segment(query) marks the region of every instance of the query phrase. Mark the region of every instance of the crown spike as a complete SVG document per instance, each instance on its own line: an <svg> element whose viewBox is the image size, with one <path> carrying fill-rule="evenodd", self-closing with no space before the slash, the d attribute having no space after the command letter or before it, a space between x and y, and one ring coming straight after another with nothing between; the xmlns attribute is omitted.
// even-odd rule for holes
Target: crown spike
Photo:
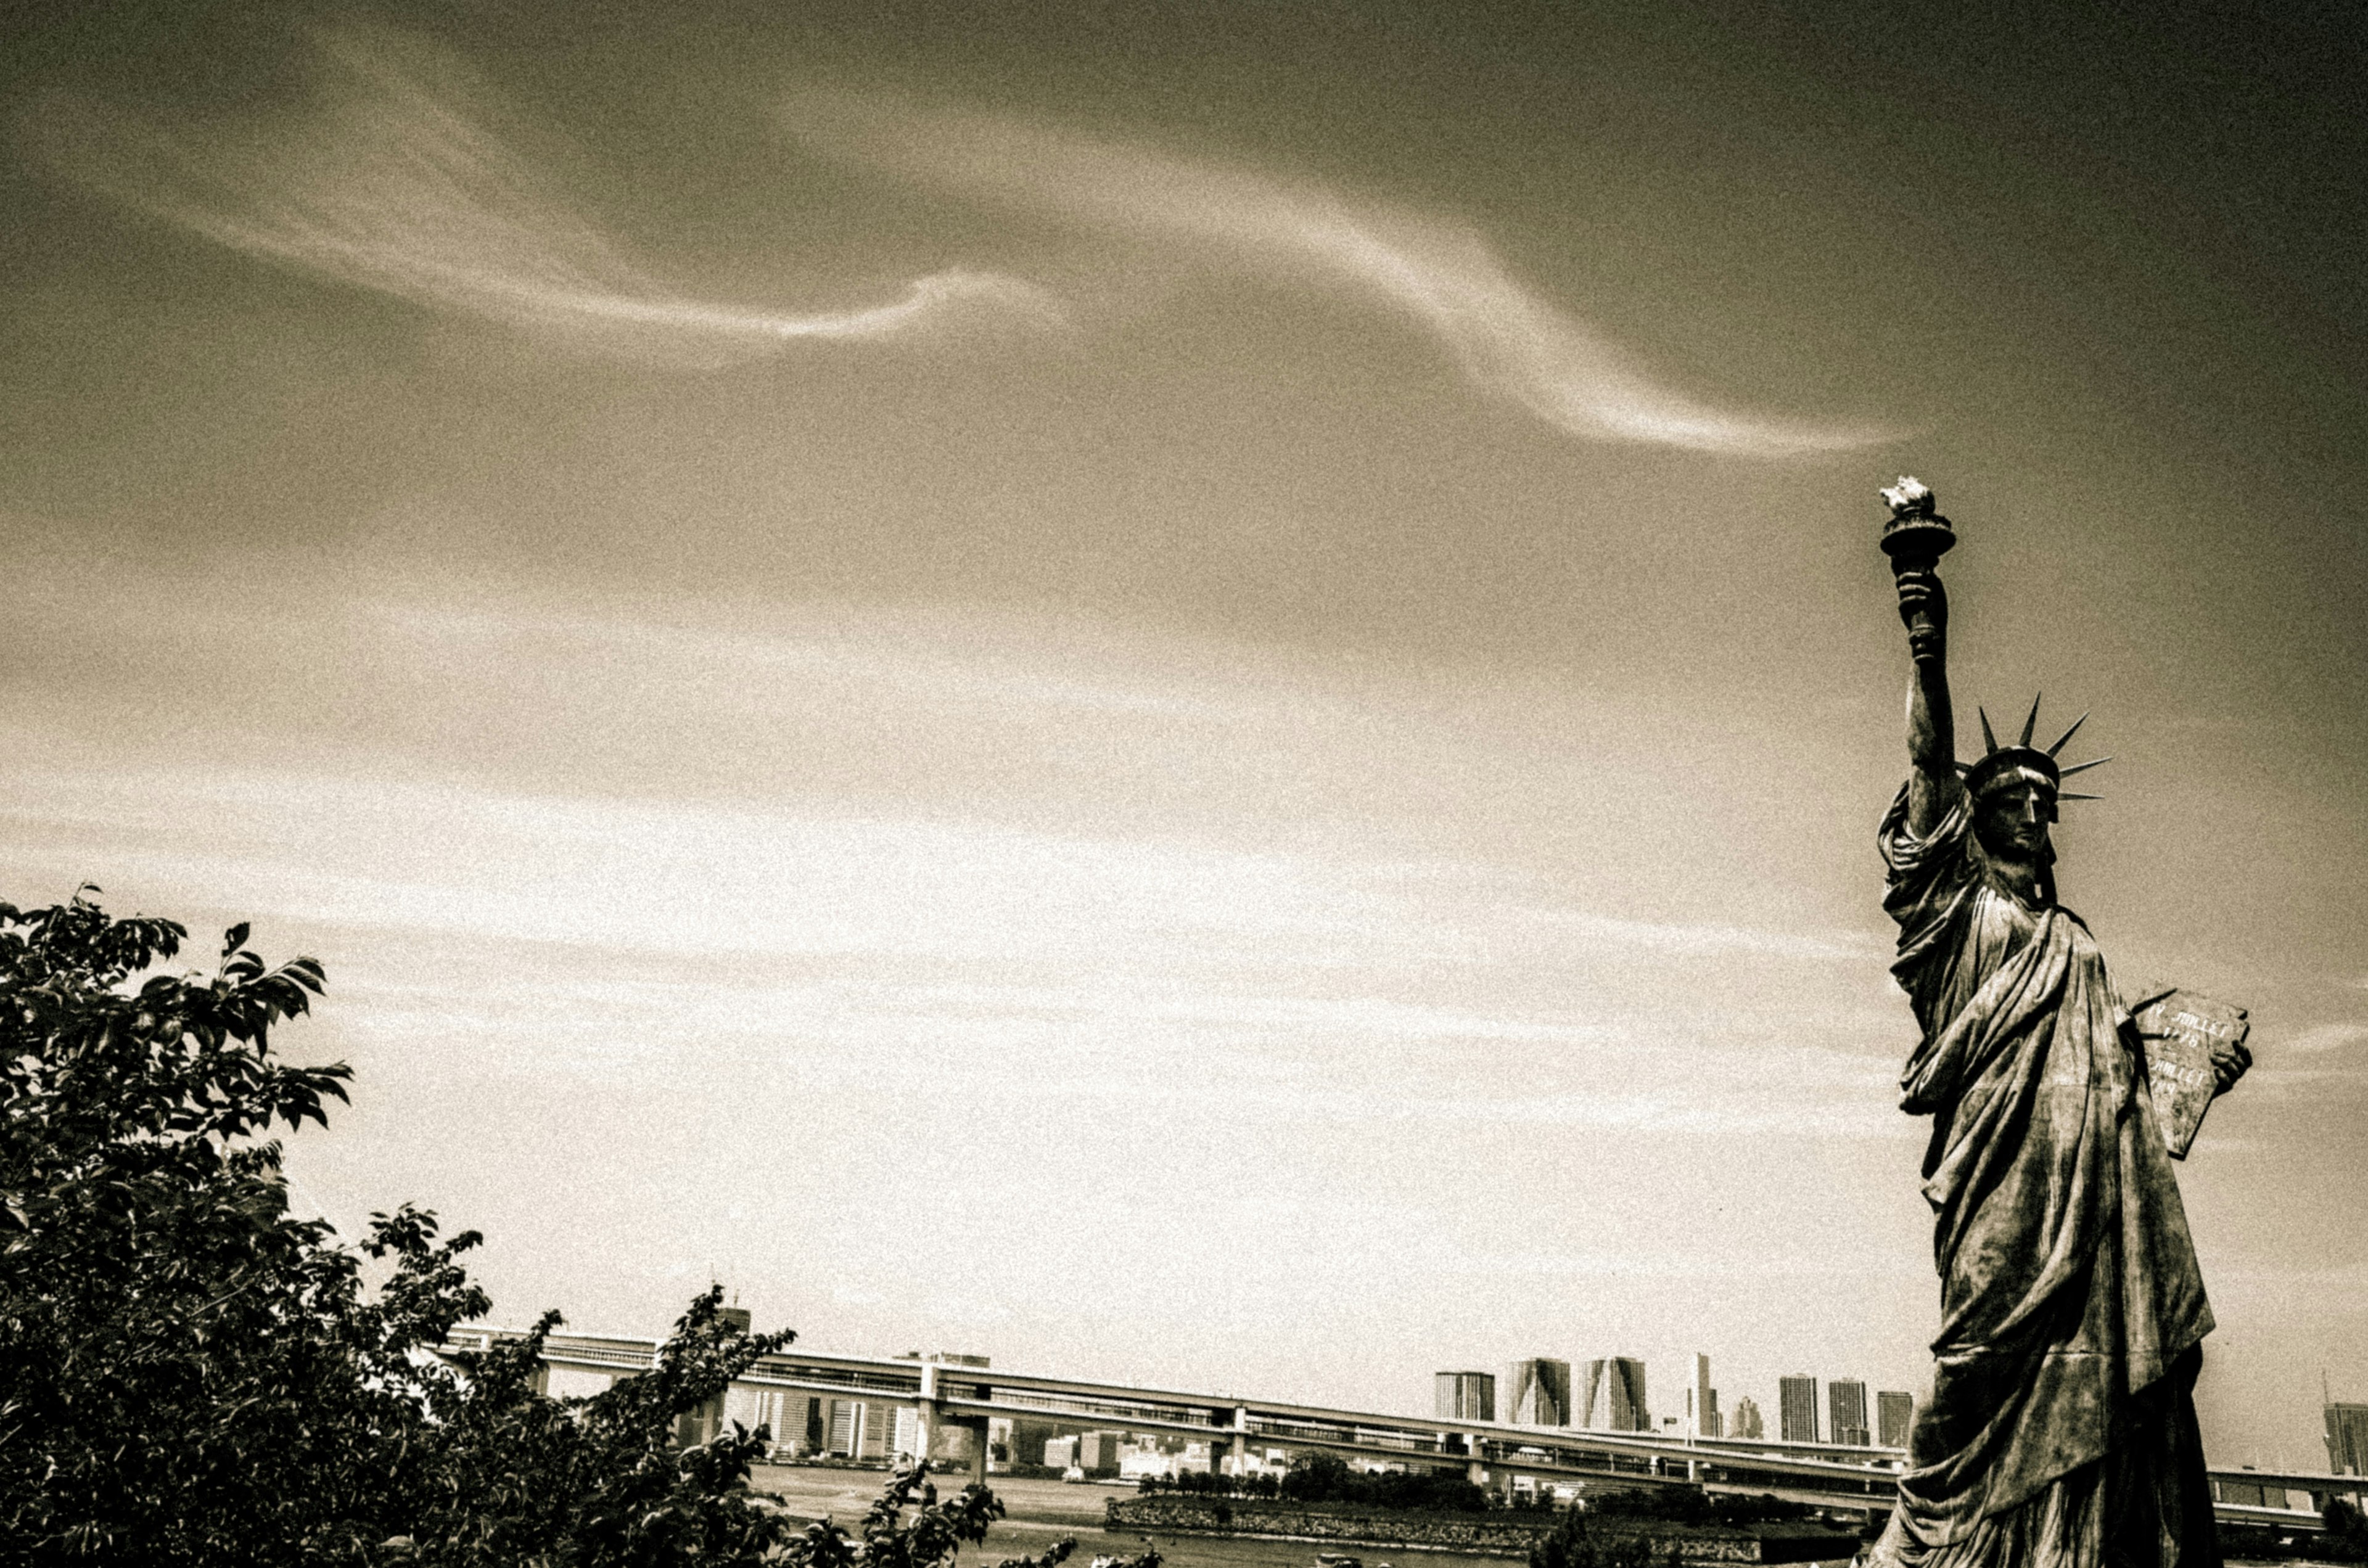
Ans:
<svg viewBox="0 0 2368 1568"><path fill-rule="evenodd" d="M2109 756L2080 764L2064 767L2059 770L2059 777L2067 778L2073 775L2114 760Z"/></svg>
<svg viewBox="0 0 2368 1568"><path fill-rule="evenodd" d="M2046 750L2051 756L2058 755L2063 747L2083 725L2089 714L2085 712Z"/></svg>
<svg viewBox="0 0 2368 1568"><path fill-rule="evenodd" d="M1970 774L1975 764L1961 760L1957 760L1952 764L1960 776Z"/></svg>
<svg viewBox="0 0 2368 1568"><path fill-rule="evenodd" d="M1977 710L1987 753L1994 753L1999 749L1985 710L1977 704Z"/></svg>
<svg viewBox="0 0 2368 1568"><path fill-rule="evenodd" d="M2040 704L2040 694L2035 693L2033 701L2023 726L2018 745L2027 747L2031 744Z"/></svg>
<svg viewBox="0 0 2368 1568"><path fill-rule="evenodd" d="M2066 791L2057 793L2055 799L2059 801L2096 801L2105 798L2098 795Z"/></svg>

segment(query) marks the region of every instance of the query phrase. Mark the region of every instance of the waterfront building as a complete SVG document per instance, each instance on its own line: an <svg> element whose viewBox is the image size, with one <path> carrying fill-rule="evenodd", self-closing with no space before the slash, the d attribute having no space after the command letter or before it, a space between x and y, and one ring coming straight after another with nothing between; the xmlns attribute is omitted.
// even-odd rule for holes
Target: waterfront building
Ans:
<svg viewBox="0 0 2368 1568"><path fill-rule="evenodd" d="M1903 1392L1884 1391L1877 1394L1877 1439L1881 1446L1891 1448L1906 1448L1913 1426L1915 1403L1912 1394Z"/></svg>
<svg viewBox="0 0 2368 1568"><path fill-rule="evenodd" d="M675 1419L675 1441L681 1447L698 1447L712 1442L721 1432L725 1416L726 1394L718 1392L694 1408L679 1413Z"/></svg>
<svg viewBox="0 0 2368 1568"><path fill-rule="evenodd" d="M1653 1426L1645 1398L1645 1369L1641 1359L1616 1356L1587 1362L1585 1369L1586 1384L1581 1425L1590 1429L1619 1431L1652 1431Z"/></svg>
<svg viewBox="0 0 2368 1568"><path fill-rule="evenodd" d="M1554 1358L1537 1358L1515 1363L1506 1371L1504 1381L1508 1397L1503 1419L1511 1424L1565 1427L1571 1426L1570 1363Z"/></svg>
<svg viewBox="0 0 2368 1568"><path fill-rule="evenodd" d="M1765 1435L1764 1422L1756 1402L1748 1394L1737 1399L1726 1436L1741 1440L1762 1440Z"/></svg>
<svg viewBox="0 0 2368 1568"><path fill-rule="evenodd" d="M1794 1374L1780 1378L1780 1434L1782 1441L1814 1444L1819 1441L1816 1379L1807 1374Z"/></svg>
<svg viewBox="0 0 2368 1568"><path fill-rule="evenodd" d="M1441 1419L1466 1420L1493 1423L1496 1419L1496 1378L1492 1374L1476 1371L1439 1371L1434 1378L1435 1398L1434 1415Z"/></svg>
<svg viewBox="0 0 2368 1568"><path fill-rule="evenodd" d="M1829 1442L1839 1445L1864 1447L1870 1443L1867 1416L1865 1383L1858 1379L1833 1380L1827 1386Z"/></svg>
<svg viewBox="0 0 2368 1568"><path fill-rule="evenodd" d="M837 1457L858 1459L864 1457L864 1443L868 1436L865 1403L854 1400L831 1400L830 1404L827 1442L828 1452Z"/></svg>
<svg viewBox="0 0 2368 1568"><path fill-rule="evenodd" d="M1042 1449L1042 1464L1047 1468L1064 1471L1078 1463L1079 1440L1074 1435L1045 1439Z"/></svg>
<svg viewBox="0 0 2368 1568"><path fill-rule="evenodd" d="M2368 1475L2368 1403L2340 1403L2329 1400L2323 1404L2329 1472L2338 1474Z"/></svg>
<svg viewBox="0 0 2368 1568"><path fill-rule="evenodd" d="M1121 1480L1172 1479L1185 1468L1176 1456L1155 1449L1133 1449L1121 1454L1119 1463L1119 1476Z"/></svg>
<svg viewBox="0 0 2368 1568"><path fill-rule="evenodd" d="M1008 1435L1001 1439L1006 1445L1001 1459L1008 1463L1033 1465L1040 1462L1047 1442L1063 1435L1071 1428L1052 1419L1018 1416L1010 1419ZM993 1447L996 1440L995 1425L991 1419L989 1430L989 1465L997 1460Z"/></svg>
<svg viewBox="0 0 2368 1568"><path fill-rule="evenodd" d="M2290 1497L2283 1486L2221 1479L2213 1483L2214 1496L2219 1503L2245 1506L2283 1509L2289 1506ZM2248 1465L2241 1468L2251 1471L2254 1467Z"/></svg>

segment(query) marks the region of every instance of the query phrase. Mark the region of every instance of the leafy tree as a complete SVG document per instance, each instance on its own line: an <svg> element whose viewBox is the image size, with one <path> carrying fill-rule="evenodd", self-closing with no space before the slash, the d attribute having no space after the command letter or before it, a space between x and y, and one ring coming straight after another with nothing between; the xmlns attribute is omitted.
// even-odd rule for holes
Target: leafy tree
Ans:
<svg viewBox="0 0 2368 1568"><path fill-rule="evenodd" d="M1637 1518L1688 1524L1714 1523L1732 1526L1806 1518L1815 1511L1807 1506L1782 1500L1770 1494L1753 1495L1726 1494L1712 1496L1698 1485L1668 1485L1589 1492L1588 1508L1599 1517Z"/></svg>
<svg viewBox="0 0 2368 1568"><path fill-rule="evenodd" d="M275 1059L273 1028L308 1010L324 978L310 958L270 969L232 927L212 973L167 971L188 932L166 919L113 919L79 893L67 904L26 912L0 903L0 1560L32 1562L333 1564L393 1562L455 1568L777 1562L814 1568L940 1568L1003 1513L984 1486L940 1504L919 1470L894 1479L853 1538L828 1522L805 1527L753 1495L746 1481L765 1437L739 1426L688 1449L674 1441L676 1417L703 1405L791 1335L749 1335L722 1316L720 1287L694 1301L651 1369L589 1399L555 1401L535 1391L537 1362L558 1314L484 1351L439 1355L455 1325L488 1309L459 1259L481 1240L473 1232L439 1241L436 1219L406 1206L376 1215L358 1249L337 1244L329 1226L289 1214L274 1124L325 1123L327 1101L346 1099L346 1066L295 1067ZM362 1279L364 1258L393 1268L374 1291ZM1056 1568L1064 1544L1011 1568Z"/></svg>
<svg viewBox="0 0 2368 1568"><path fill-rule="evenodd" d="M78 894L70 904L29 912L0 908L0 1543L51 1554L170 1562L271 1555L314 1538L324 1517L355 1513L314 1483L342 1468L324 1448L369 1433L402 1397L368 1376L369 1340L399 1343L423 1290L451 1289L444 1270L473 1236L434 1248L432 1222L404 1210L370 1245L410 1254L411 1278L365 1311L352 1255L326 1246L327 1227L287 1215L278 1145L256 1138L275 1121L324 1120L324 1100L345 1097L346 1067L294 1068L271 1060L271 1026L307 1009L323 974L310 959L268 971L233 926L214 976L137 975L176 954L186 929L164 919L112 920Z"/></svg>
<svg viewBox="0 0 2368 1568"><path fill-rule="evenodd" d="M1284 1499L1300 1502L1340 1500L1350 1488L1352 1473L1341 1457L1319 1449L1298 1455L1281 1482L1281 1494Z"/></svg>
<svg viewBox="0 0 2368 1568"><path fill-rule="evenodd" d="M1267 1471L1240 1477L1192 1471L1166 1478L1147 1478L1139 1484L1144 1492L1314 1503L1333 1502L1409 1510L1482 1512L1492 1506L1490 1494L1460 1473L1414 1471L1360 1473L1337 1456L1319 1451L1303 1455L1282 1477Z"/></svg>
<svg viewBox="0 0 2368 1568"><path fill-rule="evenodd" d="M1588 1510L1576 1507L1564 1511L1555 1528L1537 1541L1530 1553L1530 1568L1649 1568L1652 1547L1646 1535L1631 1531L1600 1542L1591 1532ZM1674 1546L1669 1554L1673 1568L1679 1558Z"/></svg>

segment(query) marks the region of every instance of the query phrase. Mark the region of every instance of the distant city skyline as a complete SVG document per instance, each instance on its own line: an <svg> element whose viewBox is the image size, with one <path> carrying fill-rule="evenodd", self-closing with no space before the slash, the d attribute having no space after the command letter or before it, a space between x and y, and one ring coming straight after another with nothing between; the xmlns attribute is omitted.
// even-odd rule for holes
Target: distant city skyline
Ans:
<svg viewBox="0 0 2368 1568"><path fill-rule="evenodd" d="M1534 1358L1508 1366L1502 1380L1504 1387L1523 1389L1531 1408L1566 1412L1559 1421L1506 1415L1508 1424L1574 1425L1601 1431L1650 1431L1668 1428L1703 1437L1745 1435L1736 1425L1748 1403L1755 1421L1762 1405L1747 1394L1722 1395L1713 1375L1713 1358L1705 1351L1688 1353L1682 1410L1655 1420L1649 1408L1649 1369L1642 1358L1610 1356L1572 1362L1552 1358ZM1872 1392L1863 1378L1801 1373L1778 1378L1776 1392L1782 1440L1847 1446L1907 1447L1918 1397L1906 1390ZM1441 1370L1434 1373L1431 1413L1440 1416L1487 1420L1474 1410L1494 1407L1497 1377L1483 1372ZM1567 1405L1557 1405L1554 1390L1568 1388ZM1722 1415L1723 1401L1733 1404L1733 1416Z"/></svg>

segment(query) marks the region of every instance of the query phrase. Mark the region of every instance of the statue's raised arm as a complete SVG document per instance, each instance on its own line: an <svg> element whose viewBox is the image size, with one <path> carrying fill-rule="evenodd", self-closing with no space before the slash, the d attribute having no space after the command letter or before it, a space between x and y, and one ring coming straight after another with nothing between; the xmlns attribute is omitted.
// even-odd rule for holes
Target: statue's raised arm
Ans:
<svg viewBox="0 0 2368 1568"><path fill-rule="evenodd" d="M1881 541L1893 564L1899 612L1908 631L1911 668L1907 704L1907 737L1911 771L1908 781L1907 826L1918 836L1928 835L1953 805L1961 790L1954 758L1953 719L1946 672L1947 596L1937 572L1938 558L1954 543L1953 529L1936 511L1932 493L1914 478L1903 476L1896 485L1880 492L1893 512Z"/></svg>

